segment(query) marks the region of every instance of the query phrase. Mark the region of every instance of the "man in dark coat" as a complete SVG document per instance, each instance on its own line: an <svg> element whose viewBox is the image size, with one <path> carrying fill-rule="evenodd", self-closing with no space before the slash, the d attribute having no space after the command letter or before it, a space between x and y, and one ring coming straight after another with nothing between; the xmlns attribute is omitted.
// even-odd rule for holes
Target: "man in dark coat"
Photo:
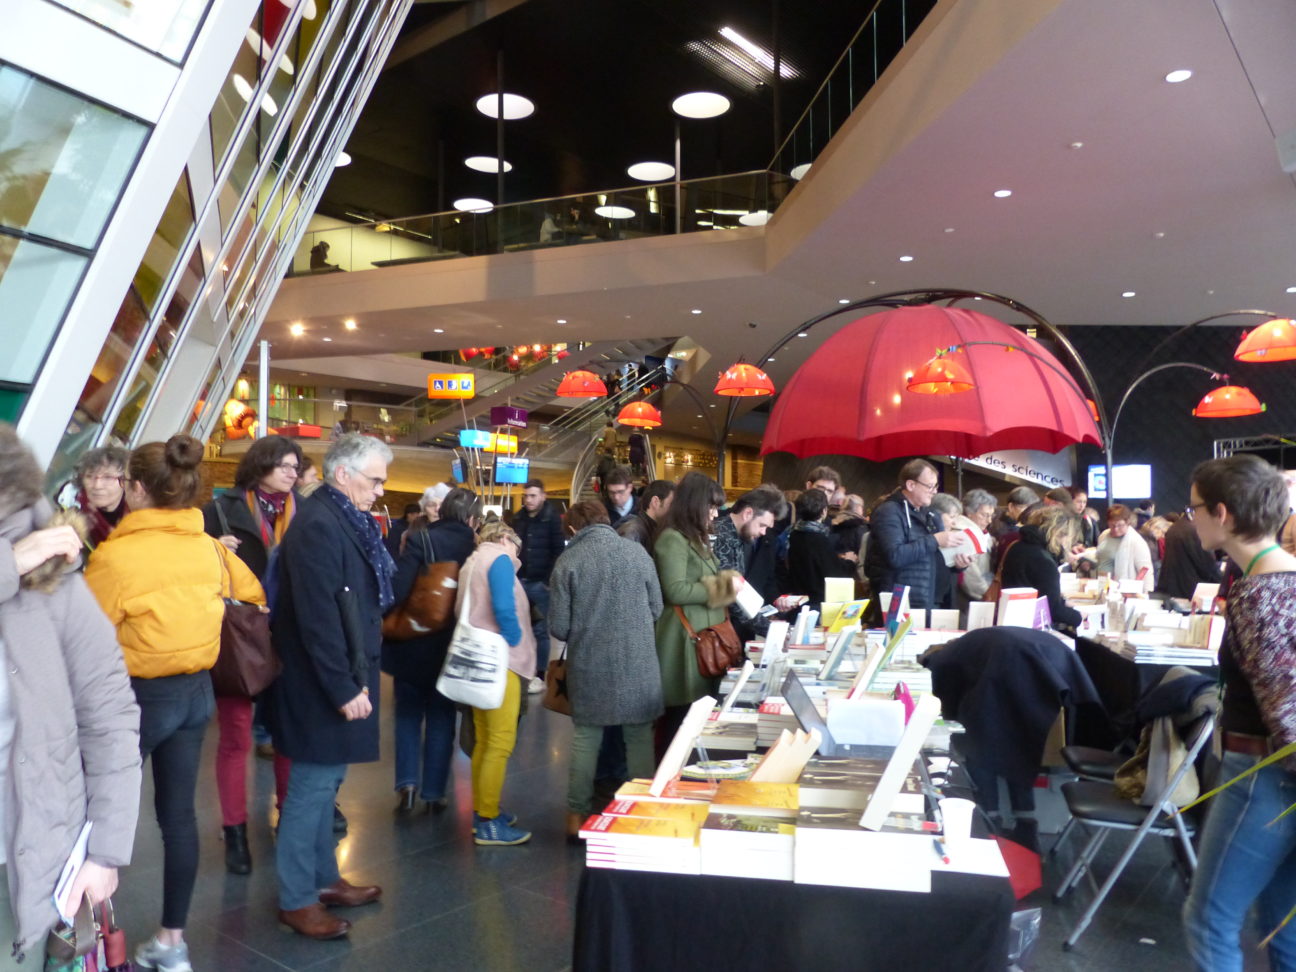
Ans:
<svg viewBox="0 0 1296 972"><path fill-rule="evenodd" d="M637 511L622 519L615 528L618 534L643 546L649 556L653 555L656 539L661 530L673 496L675 485L671 480L657 479L648 484L640 497Z"/></svg>
<svg viewBox="0 0 1296 972"><path fill-rule="evenodd" d="M634 477L628 466L616 466L602 478L603 500L608 512L610 524L615 530L623 520L639 512L639 506L633 492Z"/></svg>
<svg viewBox="0 0 1296 972"><path fill-rule="evenodd" d="M1221 583L1222 573L1218 562L1212 553L1203 549L1191 521L1186 515L1173 523L1165 535L1165 551L1156 588L1157 592L1180 598L1191 598L1198 583ZM1209 610L1210 605L1203 605L1202 610Z"/></svg>
<svg viewBox="0 0 1296 972"><path fill-rule="evenodd" d="M938 514L930 509L932 498L939 490L939 480L934 466L925 460L915 459L904 464L899 475L899 489L875 509L870 520L870 539L865 559L865 572L873 593L871 610L880 610L880 594L893 591L896 586L909 586L909 603L911 608L931 608L936 586L936 569L945 569L940 547L958 547L967 539L961 531L946 531ZM955 567L967 567L972 557L961 554L955 560Z"/></svg>
<svg viewBox="0 0 1296 972"><path fill-rule="evenodd" d="M547 618L549 610L549 580L554 564L565 548L561 517L548 503L543 481L531 478L525 485L522 496L523 508L514 516L512 527L521 540L519 578L533 611L532 627L535 639L537 672L528 689L532 692L544 691L543 677L548 665L550 646Z"/></svg>
<svg viewBox="0 0 1296 972"><path fill-rule="evenodd" d="M369 510L383 491L391 449L373 437L347 433L333 443L323 463L325 484L302 503L281 544L279 590L273 622L274 639L283 661L283 672L271 689L268 719L276 749L293 761L287 796L280 814L276 855L281 923L313 939L346 936L351 923L326 911L326 906L355 906L377 900L382 890L376 886L354 886L340 876L334 850L333 804L349 763L379 759L379 657L382 615L391 606L394 565Z"/></svg>

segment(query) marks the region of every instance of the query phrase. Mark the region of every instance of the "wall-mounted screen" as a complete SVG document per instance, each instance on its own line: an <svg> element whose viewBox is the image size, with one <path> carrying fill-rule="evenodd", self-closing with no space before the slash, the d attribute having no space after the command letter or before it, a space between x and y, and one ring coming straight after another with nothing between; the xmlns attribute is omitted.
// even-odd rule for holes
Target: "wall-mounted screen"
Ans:
<svg viewBox="0 0 1296 972"><path fill-rule="evenodd" d="M1147 499L1152 497L1152 466L1145 464L1113 465L1113 476L1114 482L1113 499ZM1087 491L1090 498L1108 499L1105 466L1099 465L1088 466Z"/></svg>

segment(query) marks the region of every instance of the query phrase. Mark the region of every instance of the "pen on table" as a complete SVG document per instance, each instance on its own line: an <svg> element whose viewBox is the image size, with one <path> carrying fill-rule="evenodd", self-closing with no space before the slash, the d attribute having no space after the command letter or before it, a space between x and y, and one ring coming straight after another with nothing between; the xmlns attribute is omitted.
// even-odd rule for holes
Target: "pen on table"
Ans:
<svg viewBox="0 0 1296 972"><path fill-rule="evenodd" d="M933 837L933 846L939 859L945 864L950 864L950 859L947 854L942 840L937 837Z"/></svg>

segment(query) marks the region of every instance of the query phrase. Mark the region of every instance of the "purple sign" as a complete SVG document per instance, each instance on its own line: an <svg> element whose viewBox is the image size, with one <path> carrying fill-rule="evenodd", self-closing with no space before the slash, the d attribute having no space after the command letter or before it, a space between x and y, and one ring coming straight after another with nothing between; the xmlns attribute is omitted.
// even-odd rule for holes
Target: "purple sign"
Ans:
<svg viewBox="0 0 1296 972"><path fill-rule="evenodd" d="M529 414L526 409L510 406L495 406L490 409L490 423L492 427L507 426L524 429L527 427Z"/></svg>

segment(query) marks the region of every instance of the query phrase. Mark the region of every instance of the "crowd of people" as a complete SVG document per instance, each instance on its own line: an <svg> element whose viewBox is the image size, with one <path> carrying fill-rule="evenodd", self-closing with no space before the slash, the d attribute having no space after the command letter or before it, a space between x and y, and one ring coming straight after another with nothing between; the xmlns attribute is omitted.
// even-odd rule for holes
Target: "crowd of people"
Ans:
<svg viewBox="0 0 1296 972"><path fill-rule="evenodd" d="M351 922L333 909L378 901L382 888L348 883L339 872L335 833L346 826L336 802L350 764L379 760L380 671L393 679L395 814L439 813L448 807L456 733L471 753L472 839L479 846L522 845L532 834L502 804L509 763L530 697L544 690L551 646L563 655L572 723L566 821L568 837L619 781L649 775L691 703L718 688L696 665L690 633L729 620L748 638L764 628L734 604L743 578L771 605L821 601L826 578L850 578L861 595L907 586L913 608L955 608L985 597L995 583L1039 589L1059 627L1079 622L1060 594L1059 570L1094 570L1178 597L1221 577L1218 548L1236 565L1224 653L1226 766L1239 770L1261 754L1247 739L1296 740L1290 695L1277 668L1291 667L1291 582L1296 560L1275 538L1295 533L1281 476L1251 456L1205 463L1194 475L1191 510L1161 521L1115 503L1102 529L1082 490L1013 489L1002 503L979 487L959 498L941 491L937 467L919 458L902 466L896 486L868 511L830 466L813 468L800 491L764 484L728 503L717 481L698 471L641 486L625 466L607 469L600 498L559 511L538 479L524 485L521 508L503 518L483 516L482 497L464 486L431 485L402 526L384 537L371 510L384 491L392 451L376 438L348 433L331 442L318 483L302 483L310 463L294 440L273 436L254 441L239 461L233 484L200 509L202 443L182 434L127 451L107 446L83 455L68 505L82 515L56 514L41 496L41 470L10 428L0 425L0 619L11 682L0 682L0 743L14 801L5 811L15 949L31 948L55 920L42 881L89 819L94 825L77 889L97 900L111 893L130 856L143 763L150 763L164 854L160 926L135 956L141 968L189 971L185 931L200 856L195 800L203 736L214 714L218 735L215 768L228 872L249 874L247 775L257 725L268 730L276 766L278 921L298 934L323 939L347 935ZM1210 822L1188 914L1195 956L1224 955L1251 897L1268 909L1291 906L1287 877L1239 863L1241 834L1271 860L1293 852L1292 825L1260 832L1290 781L1289 770L1276 765ZM456 613L508 644L503 702L492 708L466 708L437 691L454 625L397 641L383 636L384 619L409 598L419 577L441 564L457 567ZM211 678L228 600L262 606L283 671L261 697L215 696ZM58 646L57 652L31 652L27 638ZM51 798L45 767L52 765L60 792ZM970 543L972 529L988 538L981 550Z"/></svg>

